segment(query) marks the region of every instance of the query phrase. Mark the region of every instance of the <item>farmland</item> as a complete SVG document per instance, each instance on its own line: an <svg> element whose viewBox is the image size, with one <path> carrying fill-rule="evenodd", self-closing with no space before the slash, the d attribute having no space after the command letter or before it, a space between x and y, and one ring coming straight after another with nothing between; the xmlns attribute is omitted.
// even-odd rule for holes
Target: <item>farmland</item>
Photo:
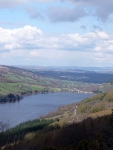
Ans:
<svg viewBox="0 0 113 150"><path fill-rule="evenodd" d="M11 67L1 66L0 69L0 94L2 95L6 95L10 93L19 94L25 93L26 94L31 93L35 93L44 91L46 89L45 84L46 84L45 79L44 79L40 77L34 76L34 74L29 71L21 69ZM48 89L51 90L51 89L52 88ZM49 88L48 86L47 88Z"/></svg>
<svg viewBox="0 0 113 150"><path fill-rule="evenodd" d="M78 74L78 70L74 72L73 72L69 70L65 72L63 71L57 71L57 68L56 70L44 71L40 70L32 69L29 68L29 70L24 68L25 69L15 67L7 66L0 66L0 94L2 95L6 95L10 93L23 95L37 93L51 92L58 91L81 92L79 93L105 92L110 91L108 90L113 90L113 86L112 82L113 80L113 76L112 74L94 73L87 71L80 71L80 69ZM87 82L86 78L89 78L87 79L91 82ZM97 79L98 79L96 82L94 81Z"/></svg>

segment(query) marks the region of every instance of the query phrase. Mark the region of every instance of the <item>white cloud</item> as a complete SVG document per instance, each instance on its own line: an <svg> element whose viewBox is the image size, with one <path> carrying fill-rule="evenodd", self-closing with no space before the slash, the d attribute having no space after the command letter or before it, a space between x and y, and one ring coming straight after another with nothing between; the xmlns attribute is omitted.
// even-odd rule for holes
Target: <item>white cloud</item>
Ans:
<svg viewBox="0 0 113 150"><path fill-rule="evenodd" d="M108 66L106 67L111 66L112 68L113 62L113 56L110 54L104 53L98 52L100 53L95 53L93 56L92 60L94 60L95 64L96 67L96 64L100 64L100 66L105 66L103 67Z"/></svg>
<svg viewBox="0 0 113 150"><path fill-rule="evenodd" d="M108 35L107 33L100 31L92 32L82 35L74 33L75 34L64 34L56 35L52 36L46 35L39 29L35 27L29 26L24 26L23 28L13 29L6 29L0 28L0 50L8 50L25 49L25 50L44 49L64 50L83 51L87 51L92 52L90 51L95 51L112 52L113 42L113 35Z"/></svg>
<svg viewBox="0 0 113 150"><path fill-rule="evenodd" d="M1 46L0 48L1 50L6 49L4 50L8 49L6 50L16 49L20 49L24 47L26 49L30 47L30 46L33 47L36 43L38 40L38 36L39 38L43 35L42 34L41 30L37 29L36 27L26 26L23 28L16 29L10 30L12 29L6 29L0 28L0 46Z"/></svg>
<svg viewBox="0 0 113 150"><path fill-rule="evenodd" d="M107 61L110 56L113 52L113 34L108 34L102 31L90 32L86 34L82 35L74 33L75 34L70 34L50 35L46 35L39 29L35 27L29 26L24 26L23 28L11 29L6 29L0 28L0 48L1 58L6 60L10 58L13 59L19 59L28 60L32 59L36 61L39 60L47 60L49 63L50 59L53 63L55 61L61 63L61 60L65 62L66 61L70 63L76 60L77 62L81 63L83 60L87 62L94 60L95 61L106 61L106 55L108 55L107 59Z"/></svg>

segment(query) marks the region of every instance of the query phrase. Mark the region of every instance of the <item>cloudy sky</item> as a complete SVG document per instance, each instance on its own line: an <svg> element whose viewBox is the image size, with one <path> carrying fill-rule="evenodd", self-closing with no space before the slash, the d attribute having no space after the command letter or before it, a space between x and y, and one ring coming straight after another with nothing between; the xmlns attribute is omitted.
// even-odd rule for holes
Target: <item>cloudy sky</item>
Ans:
<svg viewBox="0 0 113 150"><path fill-rule="evenodd" d="M95 0L1 0L0 3L0 64L5 65L26 65L49 66L104 66L113 66L113 0L101 0L103 1Z"/></svg>

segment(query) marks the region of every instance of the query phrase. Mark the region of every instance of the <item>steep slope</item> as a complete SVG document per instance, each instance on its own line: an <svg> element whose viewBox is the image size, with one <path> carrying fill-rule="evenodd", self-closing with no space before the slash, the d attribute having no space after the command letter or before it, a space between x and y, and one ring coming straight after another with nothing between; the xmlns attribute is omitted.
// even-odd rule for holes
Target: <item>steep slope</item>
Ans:
<svg viewBox="0 0 113 150"><path fill-rule="evenodd" d="M98 94L84 100L83 101L68 105L59 107L57 110L57 111L49 113L49 114L44 117L48 118L52 118L50 119L58 118L62 120L62 119L65 120L65 121L70 123L75 122L79 122L89 117L93 117L94 118L102 116L111 114L113 107L113 91L108 91L110 92Z"/></svg>

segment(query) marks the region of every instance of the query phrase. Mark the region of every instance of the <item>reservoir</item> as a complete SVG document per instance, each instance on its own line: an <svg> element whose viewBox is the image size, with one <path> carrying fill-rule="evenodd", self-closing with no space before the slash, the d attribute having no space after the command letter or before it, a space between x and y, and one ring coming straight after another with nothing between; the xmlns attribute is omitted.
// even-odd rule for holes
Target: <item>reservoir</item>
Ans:
<svg viewBox="0 0 113 150"><path fill-rule="evenodd" d="M63 92L58 92L56 93L40 94L27 96L22 99L21 101L13 103L4 103L0 104L0 121L5 122L3 123L8 123L10 127L12 127L19 124L20 123L30 120L36 119L47 114L48 113L52 111L54 111L60 106L77 102L87 98L93 95L89 94L85 94L81 93L82 94L77 93Z"/></svg>

